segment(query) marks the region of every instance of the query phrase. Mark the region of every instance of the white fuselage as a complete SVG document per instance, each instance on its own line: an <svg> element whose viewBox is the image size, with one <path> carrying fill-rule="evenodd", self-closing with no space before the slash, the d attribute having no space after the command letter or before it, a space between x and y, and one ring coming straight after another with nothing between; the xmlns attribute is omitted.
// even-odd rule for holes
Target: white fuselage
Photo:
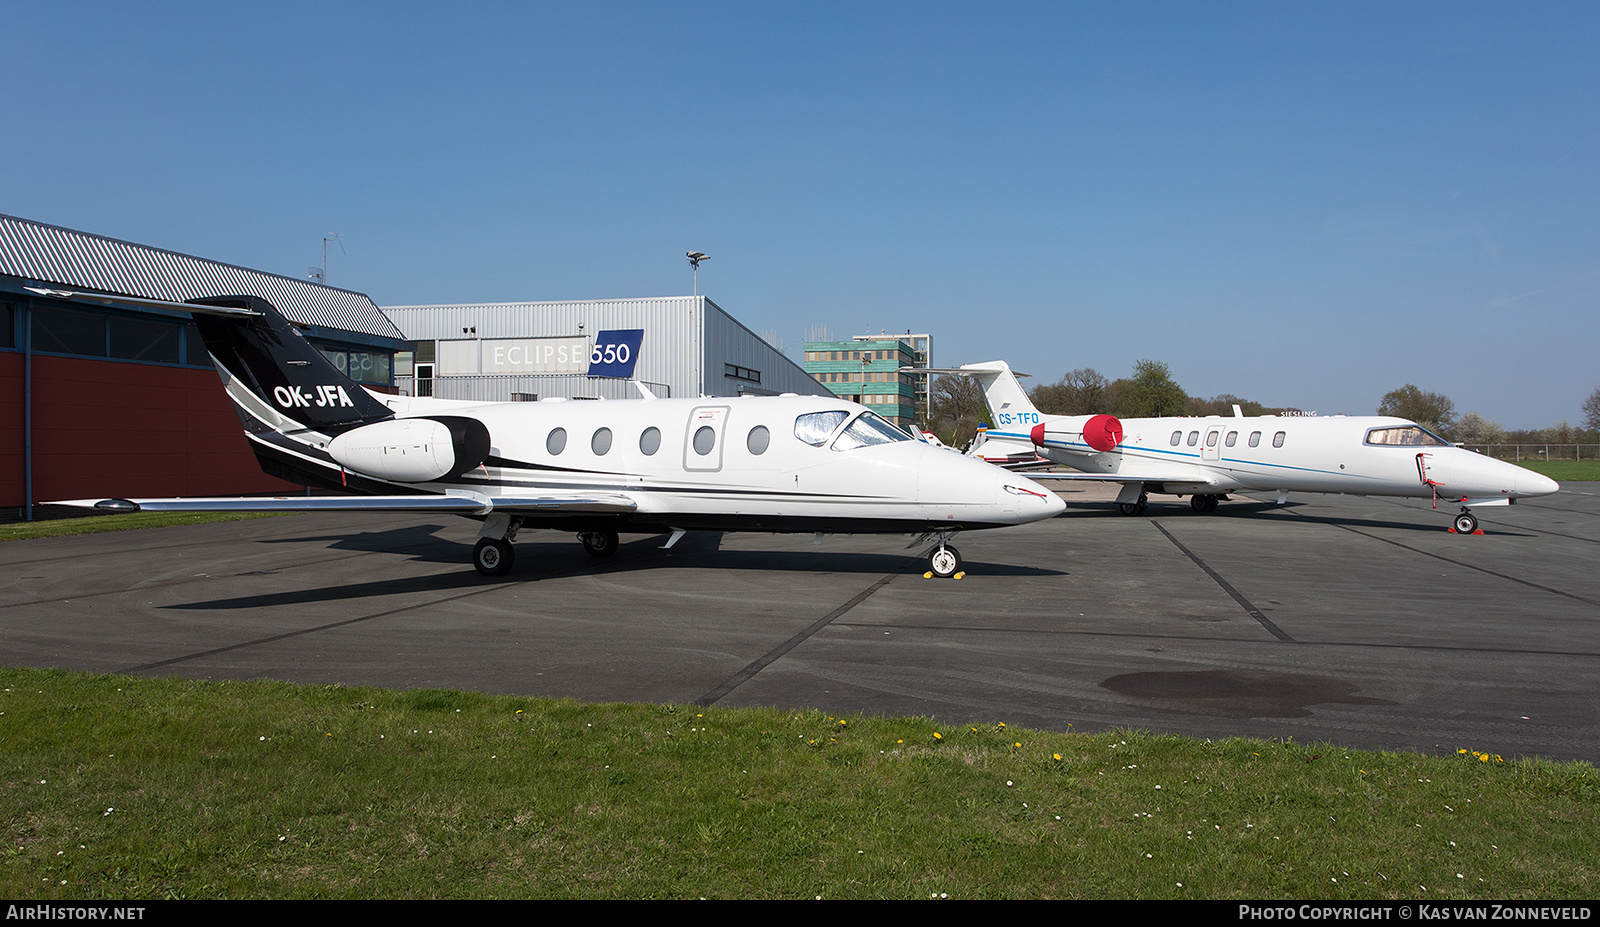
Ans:
<svg viewBox="0 0 1600 927"><path fill-rule="evenodd" d="M1122 419L1123 440L1109 451L1101 452L1070 436L1050 434L1049 425L1057 417L1043 416L1044 444L1035 446L1032 433L1013 429L990 430L988 438L1012 447L1027 445L1051 461L1121 482L1147 481L1161 484L1154 490L1169 493L1222 493L1235 490L1286 491L1418 497L1436 496L1466 505L1501 504L1519 497L1549 494L1559 488L1554 481L1524 468L1446 444L1373 444L1367 440L1373 429L1415 427L1403 419L1372 416L1282 416Z"/></svg>
<svg viewBox="0 0 1600 927"><path fill-rule="evenodd" d="M1059 514L1065 506L1055 494L1017 474L910 439L855 446L847 433L865 408L843 400L794 396L775 397L478 403L376 395L403 420L425 416L458 416L482 421L492 439L490 453L481 466L453 478L405 484L379 479L387 488L516 497L552 493L627 497L637 509L616 519L618 527L889 532L972 528L1019 524ZM327 463L323 436L306 432L276 436L277 451L303 454L300 464ZM837 425L806 441L797 434L800 417L831 413ZM574 523L594 516L571 516Z"/></svg>

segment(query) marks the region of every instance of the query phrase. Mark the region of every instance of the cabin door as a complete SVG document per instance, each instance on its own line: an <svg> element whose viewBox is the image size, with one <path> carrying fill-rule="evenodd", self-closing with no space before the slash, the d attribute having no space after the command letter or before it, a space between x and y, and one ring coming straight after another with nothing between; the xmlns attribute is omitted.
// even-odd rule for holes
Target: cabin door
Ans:
<svg viewBox="0 0 1600 927"><path fill-rule="evenodd" d="M684 444L684 469L688 471L718 471L722 468L724 434L730 406L698 406L690 413Z"/></svg>
<svg viewBox="0 0 1600 927"><path fill-rule="evenodd" d="M1204 437L1201 453L1201 459L1206 462L1218 462L1220 455L1220 447L1222 431L1221 426L1207 428Z"/></svg>

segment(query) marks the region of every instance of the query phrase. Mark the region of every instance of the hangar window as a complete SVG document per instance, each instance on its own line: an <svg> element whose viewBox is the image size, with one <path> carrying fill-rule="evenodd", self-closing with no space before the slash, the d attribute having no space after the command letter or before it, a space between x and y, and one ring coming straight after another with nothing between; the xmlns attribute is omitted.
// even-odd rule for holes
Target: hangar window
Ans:
<svg viewBox="0 0 1600 927"><path fill-rule="evenodd" d="M848 413L841 410L828 411L803 414L796 418L794 433L797 438L807 444L820 447L825 444L835 429L848 417Z"/></svg>
<svg viewBox="0 0 1600 927"><path fill-rule="evenodd" d="M659 429L653 426L646 429L640 436L639 445L641 452L648 456L653 455L659 450L661 442L661 433Z"/></svg>
<svg viewBox="0 0 1600 927"><path fill-rule="evenodd" d="M561 454L565 448L567 435L565 429L558 427L549 432L546 443L547 452L553 456Z"/></svg>
<svg viewBox="0 0 1600 927"><path fill-rule="evenodd" d="M767 450L770 444L770 431L764 426L758 425L751 429L747 437L747 447L752 455L761 455Z"/></svg>
<svg viewBox="0 0 1600 927"><path fill-rule="evenodd" d="M109 356L116 358L174 364L178 363L180 330L175 324L164 321L131 317L111 316L109 320Z"/></svg>
<svg viewBox="0 0 1600 927"><path fill-rule="evenodd" d="M1280 448L1283 446L1286 435L1284 431L1279 431L1274 436L1272 444L1276 448Z"/></svg>
<svg viewBox="0 0 1600 927"><path fill-rule="evenodd" d="M32 346L35 351L95 357L107 357L106 316L100 314L36 306L32 313Z"/></svg>
<svg viewBox="0 0 1600 927"><path fill-rule="evenodd" d="M1369 429L1364 442L1370 445L1427 446L1448 446L1448 443L1420 426L1412 425Z"/></svg>
<svg viewBox="0 0 1600 927"><path fill-rule="evenodd" d="M1197 446L1199 433L1198 431L1191 431L1187 438L1187 445L1191 447Z"/></svg>
<svg viewBox="0 0 1600 927"><path fill-rule="evenodd" d="M1228 447L1234 447L1238 437L1238 432L1234 431L1230 431L1225 438L1225 445Z"/></svg>
<svg viewBox="0 0 1600 927"><path fill-rule="evenodd" d="M716 438L716 430L707 424L698 428L692 440L693 449L699 455L704 456L709 454L715 446Z"/></svg>
<svg viewBox="0 0 1600 927"><path fill-rule="evenodd" d="M1178 446L1182 439L1182 433L1180 429L1179 431L1173 431L1170 441L1170 446Z"/></svg>
<svg viewBox="0 0 1600 927"><path fill-rule="evenodd" d="M612 445L612 433L610 429L602 427L594 432L591 439L591 451L598 456L602 456L608 453Z"/></svg>
<svg viewBox="0 0 1600 927"><path fill-rule="evenodd" d="M844 451L867 446L913 440L910 436L874 413L864 412L842 432L832 445L834 451Z"/></svg>
<svg viewBox="0 0 1600 927"><path fill-rule="evenodd" d="M1258 447L1261 439L1262 433L1258 431L1251 434L1248 441L1249 446L1253 448Z"/></svg>

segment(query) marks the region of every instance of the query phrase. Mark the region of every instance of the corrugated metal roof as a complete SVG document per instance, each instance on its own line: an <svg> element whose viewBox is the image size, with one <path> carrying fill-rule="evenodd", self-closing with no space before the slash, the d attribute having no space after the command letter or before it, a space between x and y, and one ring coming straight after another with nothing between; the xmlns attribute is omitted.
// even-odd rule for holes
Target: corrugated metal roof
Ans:
<svg viewBox="0 0 1600 927"><path fill-rule="evenodd" d="M121 295L176 301L223 295L253 295L267 300L295 322L386 338L404 338L367 295L291 278L0 214L0 273L30 280Z"/></svg>

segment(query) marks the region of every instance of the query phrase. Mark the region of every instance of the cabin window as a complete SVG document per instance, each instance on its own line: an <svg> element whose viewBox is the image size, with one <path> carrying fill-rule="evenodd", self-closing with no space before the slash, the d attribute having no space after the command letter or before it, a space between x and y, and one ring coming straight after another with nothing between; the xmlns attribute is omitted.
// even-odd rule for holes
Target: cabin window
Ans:
<svg viewBox="0 0 1600 927"><path fill-rule="evenodd" d="M1230 448L1235 446L1239 432L1229 432L1225 439L1225 445Z"/></svg>
<svg viewBox="0 0 1600 927"><path fill-rule="evenodd" d="M747 448L752 455L761 455L767 450L770 444L770 431L764 426L758 425L751 429L747 437Z"/></svg>
<svg viewBox="0 0 1600 927"><path fill-rule="evenodd" d="M873 412L864 412L842 432L832 445L834 451L845 451L867 446L912 440L910 436Z"/></svg>
<svg viewBox="0 0 1600 927"><path fill-rule="evenodd" d="M847 412L840 410L802 414L796 419L794 433L797 438L807 444L819 447L825 444L833 432L848 416Z"/></svg>
<svg viewBox="0 0 1600 927"><path fill-rule="evenodd" d="M594 432L591 441L591 451L598 456L602 456L608 453L612 445L612 433L610 429L602 427Z"/></svg>
<svg viewBox="0 0 1600 927"><path fill-rule="evenodd" d="M654 455L659 450L661 442L661 431L655 427L649 427L640 436L639 445L641 452L647 456Z"/></svg>
<svg viewBox="0 0 1600 927"><path fill-rule="evenodd" d="M1364 443L1371 445L1417 446L1448 446L1448 443L1420 426L1411 425L1368 429Z"/></svg>
<svg viewBox="0 0 1600 927"><path fill-rule="evenodd" d="M1272 444L1276 448L1280 448L1283 446L1286 435L1286 433L1282 431L1275 433Z"/></svg>
<svg viewBox="0 0 1600 927"><path fill-rule="evenodd" d="M548 434L546 442L547 452L553 456L561 454L565 448L567 435L565 429L559 427L554 429Z"/></svg>
<svg viewBox="0 0 1600 927"><path fill-rule="evenodd" d="M1207 448L1216 448L1219 433L1215 431L1207 433L1206 444Z"/></svg>
<svg viewBox="0 0 1600 927"><path fill-rule="evenodd" d="M697 454L703 456L707 455L715 448L716 430L708 425L699 427L692 438L692 447Z"/></svg>
<svg viewBox="0 0 1600 927"><path fill-rule="evenodd" d="M1178 446L1182 439L1182 432L1181 431L1174 431L1171 436L1170 441L1170 446Z"/></svg>
<svg viewBox="0 0 1600 927"><path fill-rule="evenodd" d="M1258 447L1261 439L1262 433L1258 431L1251 434L1248 441L1249 446L1253 448Z"/></svg>
<svg viewBox="0 0 1600 927"><path fill-rule="evenodd" d="M1189 433L1186 444L1191 447L1197 446L1199 435L1199 431L1193 431Z"/></svg>

